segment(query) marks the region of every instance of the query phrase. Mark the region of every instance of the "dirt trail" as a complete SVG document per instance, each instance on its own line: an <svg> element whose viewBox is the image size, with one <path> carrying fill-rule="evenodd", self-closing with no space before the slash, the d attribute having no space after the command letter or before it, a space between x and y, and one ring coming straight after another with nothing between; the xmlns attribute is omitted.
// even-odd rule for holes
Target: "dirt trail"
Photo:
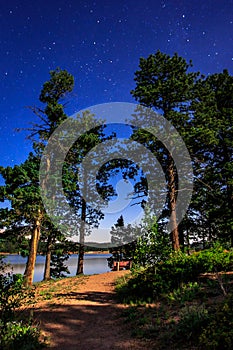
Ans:
<svg viewBox="0 0 233 350"><path fill-rule="evenodd" d="M36 319L40 321L42 330L50 337L50 349L57 350L64 349L77 350L127 350L150 349L149 344L139 340L133 339L131 335L132 330L130 330L121 315L125 306L118 304L114 298L114 282L117 277L124 275L126 271L118 271L85 277L81 284L79 279L70 279L59 281L59 293L55 292L51 300L39 302L35 306L34 312Z"/></svg>

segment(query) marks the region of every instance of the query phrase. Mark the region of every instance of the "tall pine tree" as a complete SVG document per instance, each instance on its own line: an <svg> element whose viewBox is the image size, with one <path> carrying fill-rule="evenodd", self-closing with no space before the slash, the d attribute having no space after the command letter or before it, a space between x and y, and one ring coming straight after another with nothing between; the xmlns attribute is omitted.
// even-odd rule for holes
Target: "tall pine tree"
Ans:
<svg viewBox="0 0 233 350"><path fill-rule="evenodd" d="M198 73L187 72L192 66L191 60L188 64L182 57L175 54L171 57L158 51L154 54L150 54L148 58L140 58L139 69L135 74L136 87L131 92L137 101L144 106L152 108L161 114L176 128L185 141L188 136L189 107L193 97L194 88ZM161 143L156 142L149 133L140 133L136 132L134 138L140 139L156 156L160 161L163 167L165 173L168 189L168 208L172 230L171 237L174 250L179 250L180 246L179 239L179 233L177 221L177 216L176 199L179 186L177 170L171 155Z"/></svg>

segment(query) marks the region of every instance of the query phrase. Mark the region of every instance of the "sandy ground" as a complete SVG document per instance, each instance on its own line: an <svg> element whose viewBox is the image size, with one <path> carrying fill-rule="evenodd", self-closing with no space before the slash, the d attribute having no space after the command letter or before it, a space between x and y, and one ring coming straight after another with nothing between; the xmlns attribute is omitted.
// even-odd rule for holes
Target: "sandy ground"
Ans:
<svg viewBox="0 0 233 350"><path fill-rule="evenodd" d="M126 306L117 303L114 297L114 287L116 278L125 274L127 271L111 272L102 274L89 276L83 279L78 278L66 279L59 281L57 285L51 286L53 291L51 300L40 300L39 296L37 302L34 307L34 316L40 323L42 331L50 338L50 345L49 349L58 350L62 349L97 350L117 350L121 349L126 350L150 349L150 345L143 340L135 339L131 336L132 331L127 324L122 316L122 312ZM43 284L40 288L40 295L43 294Z"/></svg>

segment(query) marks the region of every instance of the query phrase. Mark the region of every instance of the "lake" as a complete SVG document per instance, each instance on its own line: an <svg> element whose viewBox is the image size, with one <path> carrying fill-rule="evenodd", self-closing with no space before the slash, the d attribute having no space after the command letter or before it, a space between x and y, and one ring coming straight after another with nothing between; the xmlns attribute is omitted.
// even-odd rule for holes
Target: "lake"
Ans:
<svg viewBox="0 0 233 350"><path fill-rule="evenodd" d="M84 259L84 274L89 275L102 273L107 272L112 270L108 267L107 258L111 256L111 254L85 254ZM13 268L13 272L23 274L25 269L27 258L23 258L22 256L18 255L9 255L5 257L4 261L11 264ZM33 281L35 282L42 281L43 277L45 260L45 256L37 255L34 277ZM75 276L77 267L78 258L78 254L72 254L69 258L65 263L68 267L70 272L70 274L66 276Z"/></svg>

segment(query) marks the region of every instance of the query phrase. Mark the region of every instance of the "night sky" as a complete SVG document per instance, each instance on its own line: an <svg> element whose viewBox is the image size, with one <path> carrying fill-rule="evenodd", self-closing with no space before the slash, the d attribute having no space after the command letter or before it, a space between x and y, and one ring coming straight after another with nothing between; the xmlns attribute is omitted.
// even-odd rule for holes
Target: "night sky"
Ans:
<svg viewBox="0 0 233 350"><path fill-rule="evenodd" d="M25 140L26 132L17 133L14 129L28 127L30 122L36 121L36 117L25 106L39 105L38 99L42 85L49 77L49 71L59 66L75 76L75 89L70 97L66 112L70 115L79 110L95 104L120 101L134 102L129 91L134 88L134 72L138 69L139 57L146 57L159 49L163 52L172 55L176 52L187 60L192 59L195 70L205 74L220 72L226 67L232 75L233 53L233 0L178 1L138 0L119 1L107 0L86 1L52 0L28 0L10 1L1 0L0 5L0 48L1 65L0 100L1 108L0 131L0 144L1 152L0 165L4 166L18 164L25 160L31 148L30 142Z"/></svg>

